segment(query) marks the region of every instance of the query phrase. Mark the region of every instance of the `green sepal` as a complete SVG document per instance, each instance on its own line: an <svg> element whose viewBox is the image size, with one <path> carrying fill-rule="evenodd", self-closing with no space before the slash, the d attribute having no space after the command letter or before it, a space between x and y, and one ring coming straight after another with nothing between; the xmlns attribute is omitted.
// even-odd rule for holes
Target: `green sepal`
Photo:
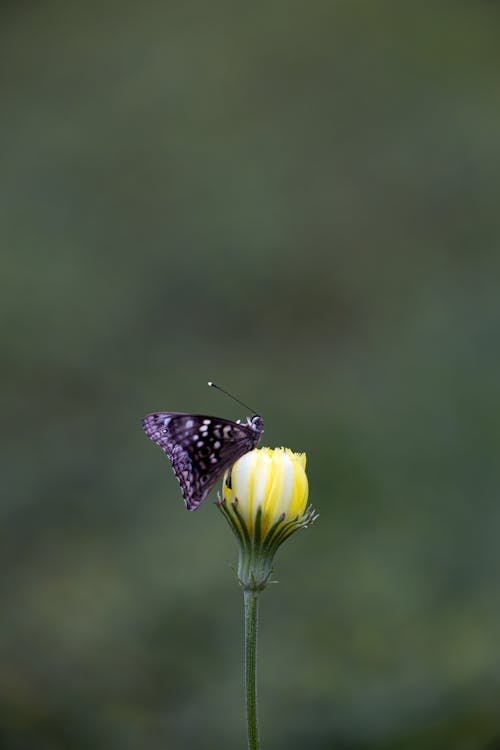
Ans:
<svg viewBox="0 0 500 750"><path fill-rule="evenodd" d="M239 550L239 556L237 576L240 584L245 591L262 591L267 585L272 575L274 557L280 545L299 528L305 528L316 520L317 516L311 506L300 516L285 522L285 514L281 515L270 528L266 535L262 538L262 507L258 508L255 516L252 536L239 509L237 499L228 506L226 499L219 496L216 505L223 514L237 539Z"/></svg>

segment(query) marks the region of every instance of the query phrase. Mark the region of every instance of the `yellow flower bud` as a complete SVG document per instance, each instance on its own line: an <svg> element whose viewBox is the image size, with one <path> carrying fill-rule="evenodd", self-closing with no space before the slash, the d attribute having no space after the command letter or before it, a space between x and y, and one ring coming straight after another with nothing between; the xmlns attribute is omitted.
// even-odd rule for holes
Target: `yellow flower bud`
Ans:
<svg viewBox="0 0 500 750"><path fill-rule="evenodd" d="M238 573L240 582L246 590L259 590L264 588L271 576L273 559L277 549L284 540L299 528L304 528L314 522L318 516L311 506L307 506L308 494L308 482L305 470L306 454L295 453L286 448L259 448L244 454L225 474L223 484L223 494L218 503L218 507L222 511L238 540L240 551Z"/></svg>
<svg viewBox="0 0 500 750"><path fill-rule="evenodd" d="M261 507L261 532L264 536L271 526L280 519L287 521L299 518L306 510L308 495L308 480L305 472L306 456L284 448L260 448L247 453L240 458L226 475L223 487L224 497L228 505L237 500L239 512L244 520L250 534L253 534L256 512Z"/></svg>

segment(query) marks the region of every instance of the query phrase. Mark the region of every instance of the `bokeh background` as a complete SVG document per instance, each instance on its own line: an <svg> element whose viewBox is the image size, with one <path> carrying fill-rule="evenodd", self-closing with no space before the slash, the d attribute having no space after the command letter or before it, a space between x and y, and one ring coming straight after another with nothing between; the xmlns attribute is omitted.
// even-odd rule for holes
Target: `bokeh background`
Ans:
<svg viewBox="0 0 500 750"><path fill-rule="evenodd" d="M3 2L0 11L0 208L3 435L1 523L0 746L3 750L117 750L244 747L242 667L242 597L234 578L235 541L211 501L188 515L166 458L140 431L142 414L157 409L206 412L237 419L245 413L205 384L211 377L257 408L266 418L265 443L307 451L312 501L322 516L316 526L291 538L277 556L277 584L263 594L259 673L263 743L274 750L494 750L500 747L499 355L500 13L499 3L269 2L75 2Z"/></svg>

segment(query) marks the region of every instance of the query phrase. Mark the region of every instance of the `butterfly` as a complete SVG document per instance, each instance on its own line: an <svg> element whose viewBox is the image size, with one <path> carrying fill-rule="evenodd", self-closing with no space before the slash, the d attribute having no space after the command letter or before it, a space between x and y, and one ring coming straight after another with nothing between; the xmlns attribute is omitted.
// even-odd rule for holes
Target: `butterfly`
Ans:
<svg viewBox="0 0 500 750"><path fill-rule="evenodd" d="M175 412L154 412L143 418L142 427L147 436L163 450L170 460L175 474L179 482L187 510L192 511L198 508L222 474L244 454L254 449L261 437L263 430L263 418L257 414L246 418L246 423L236 422L217 417Z"/></svg>

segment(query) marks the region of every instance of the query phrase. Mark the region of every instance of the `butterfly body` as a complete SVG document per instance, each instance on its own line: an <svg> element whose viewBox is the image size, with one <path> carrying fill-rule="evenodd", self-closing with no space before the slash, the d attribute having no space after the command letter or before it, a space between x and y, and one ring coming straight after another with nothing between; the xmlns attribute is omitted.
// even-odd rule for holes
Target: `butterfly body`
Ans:
<svg viewBox="0 0 500 750"><path fill-rule="evenodd" d="M252 450L259 442L263 429L263 418L256 414L252 417L247 417L245 423L236 422L212 416L171 412L156 412L146 416L142 423L145 434L164 451L170 460L175 474L179 482L187 510L195 510L203 501L222 474L243 455Z"/></svg>

